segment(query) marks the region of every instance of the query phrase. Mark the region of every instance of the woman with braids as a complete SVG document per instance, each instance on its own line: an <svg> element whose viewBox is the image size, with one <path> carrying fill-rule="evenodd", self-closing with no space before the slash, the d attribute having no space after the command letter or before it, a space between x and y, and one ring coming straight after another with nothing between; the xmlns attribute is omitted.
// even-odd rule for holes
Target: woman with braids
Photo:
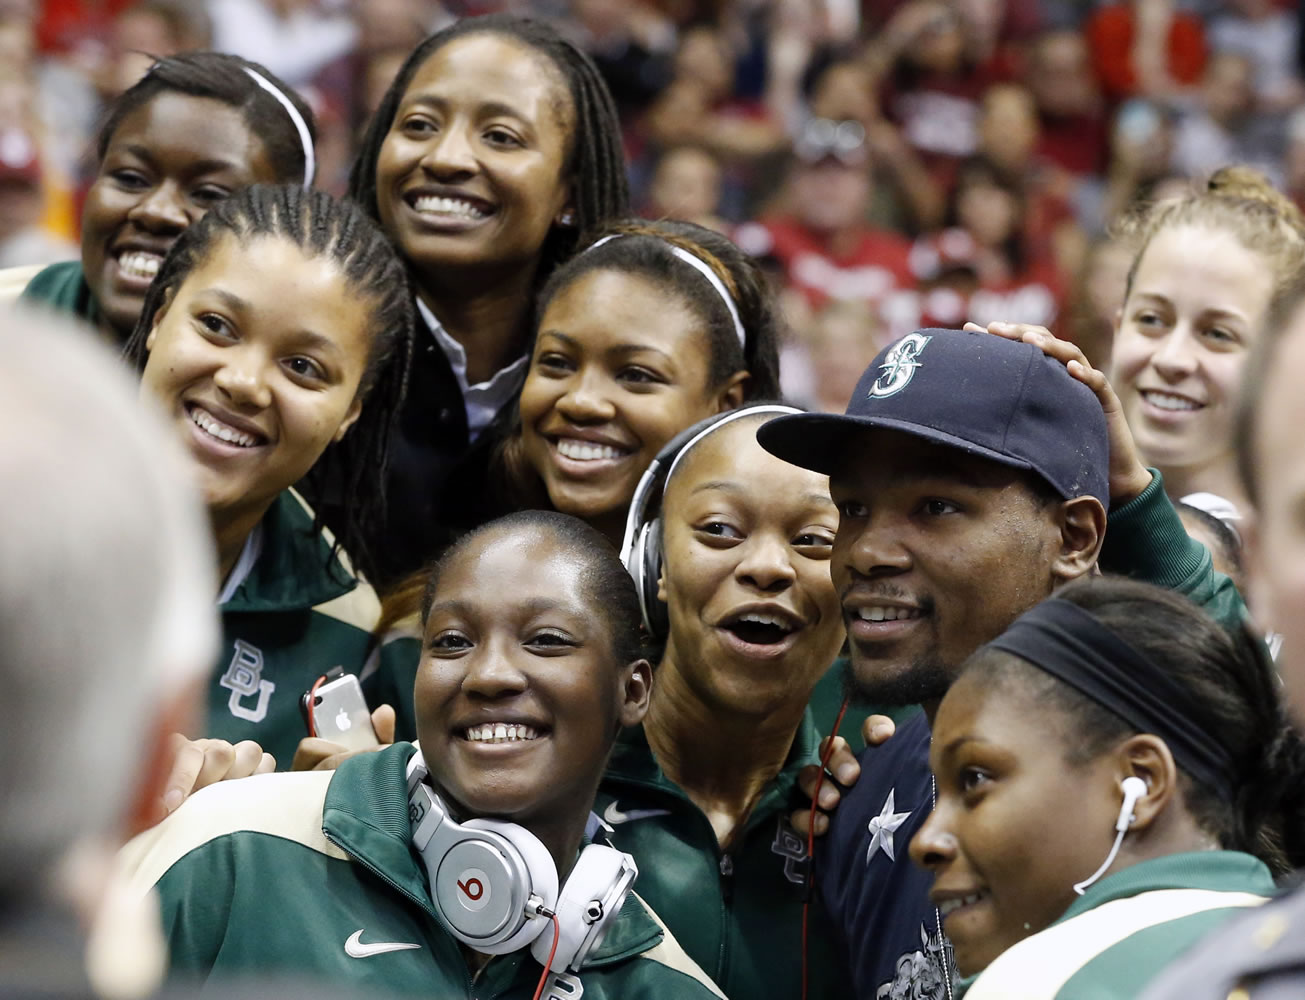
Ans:
<svg viewBox="0 0 1305 1000"><path fill-rule="evenodd" d="M1300 740L1288 726L1274 671L1258 641L1232 635L1179 595L1133 581L1110 577L1075 581L1029 611L973 656L942 702L933 729L930 760L936 781L936 806L911 843L912 858L935 875L932 892L962 975L975 976L965 998L1134 998L1162 967L1193 945L1206 930L1273 895L1273 878L1305 860L1301 821L1304 771Z"/></svg>
<svg viewBox="0 0 1305 1000"><path fill-rule="evenodd" d="M627 213L627 194L618 123L611 97L591 60L547 25L518 16L467 18L423 41L401 68L370 124L351 177L350 194L379 222L398 247L413 282L420 316L409 395L399 425L387 487L388 523L376 541L377 579L385 585L420 567L456 527L477 509L494 436L484 433L517 396L529 360L533 297L555 268L575 250L579 233ZM337 481L314 484L330 524L344 517L348 498Z"/></svg>
<svg viewBox="0 0 1305 1000"><path fill-rule="evenodd" d="M1153 205L1128 224L1139 246L1128 277L1126 298L1116 323L1112 378L1134 436L1147 464L1161 470L1169 496L1178 499L1194 493L1211 493L1243 508L1246 501L1236 480L1234 448L1231 437L1232 415L1247 355L1274 294L1305 264L1305 222L1298 209L1253 170L1234 166L1214 173L1203 192Z"/></svg>
<svg viewBox="0 0 1305 1000"><path fill-rule="evenodd" d="M224 642L213 676L204 736L236 742L253 739L287 765L303 730L298 701L319 675L337 666L362 675L379 609L374 592L352 574L346 551L357 552L381 511L381 480L406 382L413 324L412 307L402 265L384 235L356 206L301 187L255 185L218 204L173 243L152 285L125 354L141 370L142 394L161 406L175 428L208 506L219 563ZM348 519L332 539L291 487L315 466L336 470L353 498Z"/></svg>
<svg viewBox="0 0 1305 1000"><path fill-rule="evenodd" d="M32 277L21 296L82 317L116 343L125 343L135 327L148 289L170 247L186 228L238 189L255 182L312 184L314 127L312 111L293 91L262 66L232 55L196 51L163 59L112 104L94 144L98 168L82 212L81 260L51 265Z"/></svg>

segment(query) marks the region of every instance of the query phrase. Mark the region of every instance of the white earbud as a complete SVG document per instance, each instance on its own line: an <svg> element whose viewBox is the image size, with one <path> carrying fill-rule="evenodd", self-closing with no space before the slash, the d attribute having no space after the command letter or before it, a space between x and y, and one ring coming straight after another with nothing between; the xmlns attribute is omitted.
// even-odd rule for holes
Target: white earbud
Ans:
<svg viewBox="0 0 1305 1000"><path fill-rule="evenodd" d="M1116 832L1122 832L1128 829L1134 820L1133 809L1137 801L1146 794L1148 790L1144 781L1140 778L1132 776L1123 780L1121 786L1124 798L1115 826Z"/></svg>

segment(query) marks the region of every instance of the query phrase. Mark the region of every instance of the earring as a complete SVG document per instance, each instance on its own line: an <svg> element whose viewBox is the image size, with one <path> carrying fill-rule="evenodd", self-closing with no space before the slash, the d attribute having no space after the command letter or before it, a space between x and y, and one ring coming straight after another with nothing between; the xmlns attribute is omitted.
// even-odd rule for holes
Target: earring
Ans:
<svg viewBox="0 0 1305 1000"><path fill-rule="evenodd" d="M559 219L559 224L563 226L573 226L575 222L574 214L570 210L563 212Z"/></svg>

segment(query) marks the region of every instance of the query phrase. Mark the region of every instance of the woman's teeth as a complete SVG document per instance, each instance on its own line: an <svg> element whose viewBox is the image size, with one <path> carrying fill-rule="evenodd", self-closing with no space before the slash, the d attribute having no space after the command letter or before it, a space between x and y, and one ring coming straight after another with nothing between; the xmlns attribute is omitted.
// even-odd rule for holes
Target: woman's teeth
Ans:
<svg viewBox="0 0 1305 1000"><path fill-rule="evenodd" d="M208 434L226 443L242 447L252 447L259 442L250 435L237 430L219 421L202 409L195 407L190 412L190 418L195 425Z"/></svg>
<svg viewBox="0 0 1305 1000"><path fill-rule="evenodd" d="M423 214L449 216L472 220L479 220L487 217L490 213L479 206L461 199L443 197L423 196L416 199L413 206L417 212Z"/></svg>
<svg viewBox="0 0 1305 1000"><path fill-rule="evenodd" d="M537 731L530 726L518 724L488 723L468 728L465 737L468 741L479 742L504 742L533 740L537 738Z"/></svg>
<svg viewBox="0 0 1305 1000"><path fill-rule="evenodd" d="M747 613L737 619L737 623L749 623L779 628L786 633L793 630L789 621L778 616L756 613Z"/></svg>
<svg viewBox="0 0 1305 1000"><path fill-rule="evenodd" d="M861 620L876 622L902 620L917 618L922 616L922 611L918 609L912 609L893 607L864 607L857 609L857 615Z"/></svg>
<svg viewBox="0 0 1305 1000"><path fill-rule="evenodd" d="M153 280L156 275L163 260L161 256L143 252L133 251L122 254L118 259L119 269L128 276Z"/></svg>
<svg viewBox="0 0 1305 1000"><path fill-rule="evenodd" d="M1188 411L1200 409L1203 405L1181 396L1166 393L1151 391L1147 391L1142 393L1144 399L1149 403L1159 409L1171 411Z"/></svg>
<svg viewBox="0 0 1305 1000"><path fill-rule="evenodd" d="M944 917L958 909L977 902L982 898L983 892L975 893L959 898L950 899L943 901L938 904L938 909L940 916Z"/></svg>
<svg viewBox="0 0 1305 1000"><path fill-rule="evenodd" d="M559 439L557 443L557 450L560 455L569 459L581 461L589 461L617 459L622 457L627 453L612 446L570 439Z"/></svg>

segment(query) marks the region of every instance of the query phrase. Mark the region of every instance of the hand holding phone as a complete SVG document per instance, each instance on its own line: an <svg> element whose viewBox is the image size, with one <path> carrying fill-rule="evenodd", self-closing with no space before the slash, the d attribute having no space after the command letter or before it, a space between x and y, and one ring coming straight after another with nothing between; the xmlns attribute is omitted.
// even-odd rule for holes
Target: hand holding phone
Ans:
<svg viewBox="0 0 1305 1000"><path fill-rule="evenodd" d="M352 750L370 749L380 745L357 677L336 668L324 675L303 697L301 703L309 736L320 738Z"/></svg>

